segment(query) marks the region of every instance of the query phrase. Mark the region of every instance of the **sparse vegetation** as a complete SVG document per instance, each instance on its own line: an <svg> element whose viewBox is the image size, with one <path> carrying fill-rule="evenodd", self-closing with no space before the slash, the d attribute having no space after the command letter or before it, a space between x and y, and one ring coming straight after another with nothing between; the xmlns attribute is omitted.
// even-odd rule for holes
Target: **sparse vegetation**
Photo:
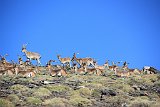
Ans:
<svg viewBox="0 0 160 107"><path fill-rule="evenodd" d="M0 98L0 107L15 107L15 105L11 102L5 99Z"/></svg>
<svg viewBox="0 0 160 107"><path fill-rule="evenodd" d="M117 77L113 75L102 76L88 75L80 75L70 74L65 77L52 77L46 74L40 74L33 78L25 78L21 76L14 76L16 77L8 76L2 76L0 79L0 85L1 89L0 93L0 107L29 106L37 106L42 107L40 106L55 107L86 107L99 106L120 107L124 106L131 107L159 107L160 103L159 104L160 98L160 85L159 74L149 75L151 76L145 75L135 75L132 77L127 78L123 78ZM48 84L44 84L43 81L48 81Z"/></svg>
<svg viewBox="0 0 160 107"><path fill-rule="evenodd" d="M70 105L68 100L63 98L51 98L53 99L48 99L43 102L43 105L49 107L71 107L71 105Z"/></svg>
<svg viewBox="0 0 160 107"><path fill-rule="evenodd" d="M41 87L37 89L34 89L33 96L34 97L41 98L50 96L52 94L51 91L50 91L46 88Z"/></svg>
<svg viewBox="0 0 160 107"><path fill-rule="evenodd" d="M81 97L82 96L75 96L77 97L72 97L69 101L70 104L74 106L78 106L83 107L91 106L92 104L92 103L89 99Z"/></svg>
<svg viewBox="0 0 160 107"><path fill-rule="evenodd" d="M41 105L42 104L42 100L41 100L38 98L33 97L30 97L26 98L26 100L27 104L32 105Z"/></svg>

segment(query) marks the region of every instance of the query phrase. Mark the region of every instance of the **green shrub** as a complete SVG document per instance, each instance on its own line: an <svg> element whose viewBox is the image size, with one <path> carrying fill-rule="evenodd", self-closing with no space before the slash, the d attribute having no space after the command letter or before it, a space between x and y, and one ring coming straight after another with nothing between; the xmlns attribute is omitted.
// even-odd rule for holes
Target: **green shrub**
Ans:
<svg viewBox="0 0 160 107"><path fill-rule="evenodd" d="M23 85L17 84L12 86L11 85L10 89L16 91L20 92L21 91L28 91L29 89L29 88Z"/></svg>
<svg viewBox="0 0 160 107"><path fill-rule="evenodd" d="M129 102L129 97L123 96L124 95L121 95L117 96L112 96L106 97L105 102L105 104L106 102L108 106L111 107L120 107L124 104Z"/></svg>
<svg viewBox="0 0 160 107"><path fill-rule="evenodd" d="M79 91L80 95L84 97L90 97L92 93L92 91L88 88L81 88L78 90L76 91Z"/></svg>
<svg viewBox="0 0 160 107"><path fill-rule="evenodd" d="M92 96L98 98L102 97L101 96L101 91L98 89L94 89L92 92Z"/></svg>
<svg viewBox="0 0 160 107"><path fill-rule="evenodd" d="M48 99L43 102L43 105L49 107L71 107L71 106L68 101L67 99L61 98L51 98L53 99Z"/></svg>
<svg viewBox="0 0 160 107"><path fill-rule="evenodd" d="M18 96L14 94L11 94L7 96L7 99L13 103L16 104L19 102L19 97Z"/></svg>
<svg viewBox="0 0 160 107"><path fill-rule="evenodd" d="M123 83L114 83L116 84L111 84L109 87L115 90L121 90L123 92L130 93L134 91L134 90L129 84Z"/></svg>
<svg viewBox="0 0 160 107"><path fill-rule="evenodd" d="M50 96L52 94L48 89L44 88L37 88L39 89L34 89L33 96L38 97L38 98Z"/></svg>
<svg viewBox="0 0 160 107"><path fill-rule="evenodd" d="M101 84L99 83L83 83L85 84L81 84L90 89L99 89L105 87Z"/></svg>
<svg viewBox="0 0 160 107"><path fill-rule="evenodd" d="M152 103L149 99L145 97L146 98L142 97L136 97L138 98L134 98L136 99L134 100L130 103L129 107L151 107L151 103Z"/></svg>
<svg viewBox="0 0 160 107"><path fill-rule="evenodd" d="M39 98L29 97L27 99L26 97L26 102L31 105L38 105L42 104L42 102Z"/></svg>
<svg viewBox="0 0 160 107"><path fill-rule="evenodd" d="M70 91L72 89L68 86L62 85L48 85L44 87L46 88L52 92L58 92L58 93Z"/></svg>
<svg viewBox="0 0 160 107"><path fill-rule="evenodd" d="M14 107L14 104L11 102L7 100L0 98L0 107Z"/></svg>
<svg viewBox="0 0 160 107"><path fill-rule="evenodd" d="M85 107L93 105L92 104L92 103L89 99L78 96L76 97L73 98L73 96L69 101L71 105L81 107Z"/></svg>

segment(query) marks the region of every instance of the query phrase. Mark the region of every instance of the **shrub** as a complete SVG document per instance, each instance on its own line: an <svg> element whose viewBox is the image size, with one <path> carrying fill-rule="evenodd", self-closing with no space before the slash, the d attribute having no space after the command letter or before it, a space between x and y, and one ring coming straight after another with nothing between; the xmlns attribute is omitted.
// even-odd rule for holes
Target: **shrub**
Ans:
<svg viewBox="0 0 160 107"><path fill-rule="evenodd" d="M120 107L124 104L129 102L129 98L125 96L120 95L118 96L114 96L106 97L105 102L109 107Z"/></svg>
<svg viewBox="0 0 160 107"><path fill-rule="evenodd" d="M7 100L0 98L0 107L14 107L14 104L11 102Z"/></svg>
<svg viewBox="0 0 160 107"><path fill-rule="evenodd" d="M17 84L18 85L14 85L9 88L12 90L20 92L23 91L28 91L29 89L29 88L23 85Z"/></svg>
<svg viewBox="0 0 160 107"><path fill-rule="evenodd" d="M135 99L135 100L131 102L132 103L128 106L131 107L150 107L151 105L151 100L150 102L148 98L143 98L145 97L141 98L143 97L138 97L136 98Z"/></svg>
<svg viewBox="0 0 160 107"><path fill-rule="evenodd" d="M57 93L66 92L70 90L71 90L71 88L67 86L63 85L48 85L44 87L53 92L59 92Z"/></svg>
<svg viewBox="0 0 160 107"><path fill-rule="evenodd" d="M52 94L48 89L44 88L41 88L33 90L36 92L33 92L33 96L38 97L38 98L50 96Z"/></svg>
<svg viewBox="0 0 160 107"><path fill-rule="evenodd" d="M27 99L26 97L26 102L31 105L38 105L42 104L42 102L39 98L29 97Z"/></svg>
<svg viewBox="0 0 160 107"><path fill-rule="evenodd" d="M90 97L92 93L92 91L88 88L81 88L78 90L76 91L79 91L80 95L84 97Z"/></svg>
<svg viewBox="0 0 160 107"><path fill-rule="evenodd" d="M81 107L85 107L93 105L92 104L92 103L89 99L78 96L77 97L71 98L69 101L71 105Z"/></svg>
<svg viewBox="0 0 160 107"><path fill-rule="evenodd" d="M48 99L43 102L43 105L49 107L71 107L71 105L69 105L69 103L67 99L61 98L51 98L53 99Z"/></svg>
<svg viewBox="0 0 160 107"><path fill-rule="evenodd" d="M18 96L14 94L11 94L7 96L7 99L13 103L16 104L19 102L19 97Z"/></svg>
<svg viewBox="0 0 160 107"><path fill-rule="evenodd" d="M92 92L92 96L97 98L98 96L98 98L101 97L101 91L97 89L94 89Z"/></svg>

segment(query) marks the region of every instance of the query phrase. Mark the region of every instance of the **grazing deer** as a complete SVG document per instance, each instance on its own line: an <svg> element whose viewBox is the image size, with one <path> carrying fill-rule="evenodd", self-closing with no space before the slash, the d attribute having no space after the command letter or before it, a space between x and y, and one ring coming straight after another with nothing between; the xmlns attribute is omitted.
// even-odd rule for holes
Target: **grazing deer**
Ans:
<svg viewBox="0 0 160 107"><path fill-rule="evenodd" d="M68 58L61 58L60 54L59 56L58 54L57 57L59 60L63 65L64 68L64 64L69 64L69 67L71 67L70 62L71 62L71 58L67 57Z"/></svg>
<svg viewBox="0 0 160 107"><path fill-rule="evenodd" d="M28 44L26 44L22 46L22 52L25 53L25 54L28 60L29 58L30 62L32 60L37 60L37 63L40 64L41 64L40 61L41 55L39 53L31 52L30 52L26 50L26 45Z"/></svg>

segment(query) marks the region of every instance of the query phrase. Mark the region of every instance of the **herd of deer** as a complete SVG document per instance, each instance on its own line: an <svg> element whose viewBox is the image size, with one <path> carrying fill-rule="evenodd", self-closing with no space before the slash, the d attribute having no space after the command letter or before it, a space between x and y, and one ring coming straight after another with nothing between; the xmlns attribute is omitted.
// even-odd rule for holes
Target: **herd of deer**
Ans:
<svg viewBox="0 0 160 107"><path fill-rule="evenodd" d="M122 67L119 67L117 64L113 63L110 66L108 60L107 60L105 64L101 66L97 64L97 62L92 58L78 58L76 57L76 53L73 54L73 58L68 58L70 57L65 58L61 58L60 54L59 56L58 54L57 57L63 66L59 65L52 65L52 62L55 62L55 60L49 60L46 65L46 66L34 66L31 64L31 60L37 60L38 65L42 64L40 62L41 55L37 53L33 52L30 52L26 50L26 45L23 45L22 48L22 52L24 53L27 58L27 59L24 63L21 57L19 56L18 60L18 64L13 62L7 62L6 58L7 54L3 56L0 55L1 58L0 63L0 75L22 75L26 77L35 77L37 73L41 72L42 71L48 71L48 75L49 74L52 76L65 76L70 73L81 74L88 74L103 75L108 71L114 72L114 74L120 77L128 77L134 75L138 75L143 73L148 74L152 74L156 73L156 71L153 67L145 66L142 70L134 69L129 69L128 67L128 63L126 62L124 62ZM72 66L71 64L72 61Z"/></svg>

